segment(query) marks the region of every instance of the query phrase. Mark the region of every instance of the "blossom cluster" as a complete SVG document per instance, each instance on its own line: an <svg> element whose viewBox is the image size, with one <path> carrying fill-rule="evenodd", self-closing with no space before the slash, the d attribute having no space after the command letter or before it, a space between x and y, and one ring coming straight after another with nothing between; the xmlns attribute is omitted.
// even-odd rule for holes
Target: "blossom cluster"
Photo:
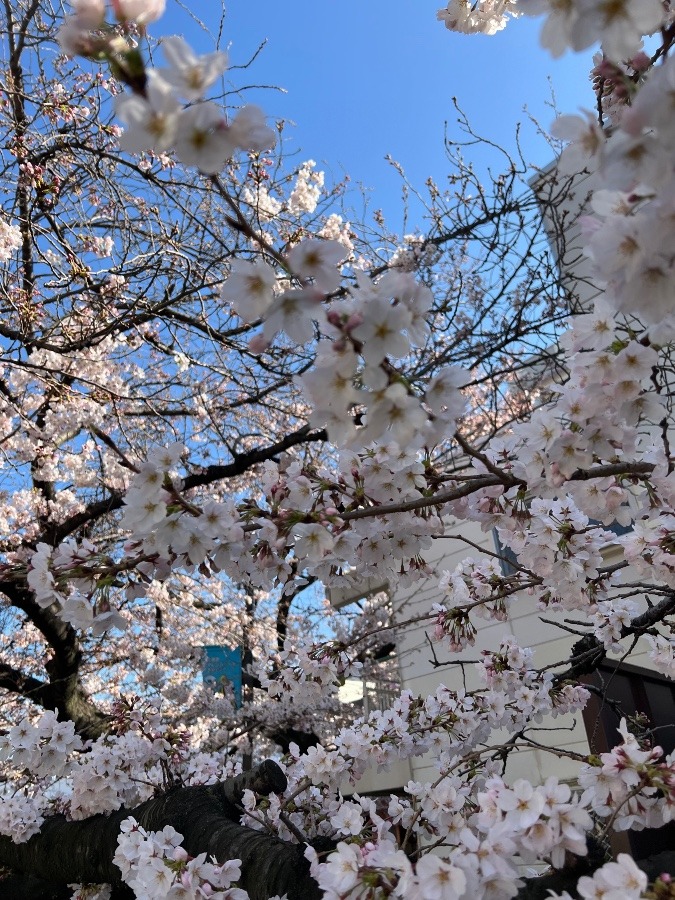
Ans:
<svg viewBox="0 0 675 900"><path fill-rule="evenodd" d="M308 238L291 247L283 258L275 258L300 285L277 290L278 277L273 266L261 259L235 261L220 294L246 322L264 318L263 330L251 340L251 349L262 353L281 331L298 345L312 341L317 324L325 337L310 376L302 383L315 407L312 423L327 427L331 439L342 445L365 445L376 439L395 440L402 446L420 447L438 442L453 432L466 403L457 389L467 383L466 374L457 367L447 367L436 375L422 398L415 394L391 364L424 343L429 334L426 321L433 299L430 291L406 272L396 271L398 262L392 259L392 269L373 283L358 271L348 299L341 297L326 307L326 296L341 289L342 277L337 267L349 252L338 227L339 240ZM147 149L159 155L173 149L182 162L207 174L218 174L237 147L258 152L274 144L274 136L258 107L246 106L228 123L216 104L204 99L204 92L221 76L228 62L224 54L216 53L199 58L181 37L165 38L162 44L169 67L138 71L138 52L120 45L121 38L114 29L107 31L100 23L101 8L80 4L64 27L68 40L61 41L72 53L93 54L86 39L71 44L72 32L88 36L93 25L98 28L97 54L109 56L126 75L133 92L115 97L116 113L128 127L121 137L122 148L136 153ZM290 211L311 211L316 205L323 181L310 160L302 166L288 202ZM116 12L118 19L126 24L131 14ZM362 409L367 411L362 428L355 425L363 416ZM183 108L180 97L191 104Z"/></svg>
<svg viewBox="0 0 675 900"><path fill-rule="evenodd" d="M407 571L412 579L426 570L423 554L442 525L437 517L426 514L417 517L403 529L404 517L389 517L386 530L369 518L346 525L335 505L392 503L419 499L427 485L426 469L414 452L402 450L394 443L360 453L344 452L338 478L328 470L309 470L291 461L282 473L277 466L267 465L261 479L265 495L256 503L240 507L232 501L208 501L199 505L184 495L179 470L184 447L178 443L152 454L151 459L139 466L126 494L122 524L134 534L126 549L144 558L134 569L147 578L157 571L158 577L179 559L181 564L191 568L208 562L234 579L266 587L295 578L289 551L328 583L337 573L384 576L390 570L392 577ZM138 580L133 589L144 590L143 579Z"/></svg>
<svg viewBox="0 0 675 900"><path fill-rule="evenodd" d="M325 863L320 863L315 852L309 847L306 853L312 865L312 874L324 892L325 900L339 900L344 897L383 896L416 900L456 900L465 895L467 877L460 867L432 855L425 855L417 862L414 872L409 857L390 840L377 844L362 846L342 842Z"/></svg>
<svg viewBox="0 0 675 900"><path fill-rule="evenodd" d="M438 20L443 22L448 30L466 34L481 34L491 35L505 28L510 17L516 17L521 14L520 3L515 0L485 0L479 3L472 4L464 0L449 0L447 7L438 11L437 16Z"/></svg>
<svg viewBox="0 0 675 900"><path fill-rule="evenodd" d="M675 753L665 756L661 747L640 742L636 736L628 731L625 718L618 729L622 740L609 752L600 754L599 758L581 769L579 783L584 789L584 798L594 811L602 816L612 816L614 827L619 830L651 828L658 827L672 820L675 815Z"/></svg>
<svg viewBox="0 0 675 900"><path fill-rule="evenodd" d="M582 50L601 40L603 57L595 68L605 89L604 102L609 93L623 104L617 128L607 136L591 112L582 117L564 116L554 125L554 136L573 141L561 158L561 171L576 175L584 171L593 173L593 215L588 219L585 251L593 259L597 273L608 286L607 298L618 312L632 314L637 296L643 298L639 316L654 329L666 327L672 335L672 232L668 225L670 197L673 191L672 124L667 98L673 81L673 59L665 58L662 65L649 68L649 59L642 50L642 37L655 34L670 23L669 8L657 0L623 0L610 6L599 2L550 3L546 0L518 0L514 10L530 15L548 14L541 35L541 43L556 57L567 49ZM452 30L493 32L505 25L508 4L490 2L472 5L453 2L438 15ZM618 68L628 59L635 77L623 77Z"/></svg>
<svg viewBox="0 0 675 900"><path fill-rule="evenodd" d="M624 0L610 7L597 2L574 2L562 7L543 0L518 0L518 10L529 15L548 14L541 33L541 43L556 57L569 48L577 51L586 49L601 40L603 53L612 61L618 62L632 57L641 49L643 36L652 34L667 22L667 12L658 0Z"/></svg>
<svg viewBox="0 0 675 900"><path fill-rule="evenodd" d="M59 722L54 712L46 712L34 726L27 719L12 727L0 741L0 759L16 771L23 771L38 779L44 779L49 782L68 774L70 768L71 754L82 749L83 743L76 733L72 722ZM18 843L25 842L40 829L48 803L46 798L17 790L14 794L4 791L0 799L0 833L9 836Z"/></svg>
<svg viewBox="0 0 675 900"><path fill-rule="evenodd" d="M672 231L669 227L670 198L674 189L674 171L670 151L673 135L672 118L665 112L675 73L673 58L667 58L662 65L651 70L628 106L624 106L618 125L607 138L590 112L584 117L563 116L556 124L556 136L573 141L563 152L561 163L566 170L574 169L580 162L592 176L591 213L583 222L586 233L585 251L606 288L605 299L615 311L631 316L635 308L634 298L641 295L640 317L650 328L650 332L661 343L672 337L674 325L672 306Z"/></svg>
<svg viewBox="0 0 675 900"><path fill-rule="evenodd" d="M606 900L641 900L647 888L647 876L636 864L628 854L620 853L615 861L606 863L595 871L592 876L582 876L578 882L577 889L581 898L590 900L600 897ZM552 892L550 896L551 900L571 900L570 895L566 892L559 894Z"/></svg>
<svg viewBox="0 0 675 900"><path fill-rule="evenodd" d="M21 246L22 238L21 232L19 228L0 219L0 263L10 259L14 251Z"/></svg>
<svg viewBox="0 0 675 900"><path fill-rule="evenodd" d="M113 861L122 873L122 880L131 887L137 897L142 897L148 900L199 900L204 897L213 900L248 900L248 892L232 886L240 876L241 870L240 860L232 860L219 864L207 861L205 853L192 858L181 846L182 836L170 826L165 826L161 832L148 832L131 817L122 823L116 852Z"/></svg>
<svg viewBox="0 0 675 900"><path fill-rule="evenodd" d="M119 94L115 99L116 113L127 127L120 139L121 148L131 152L151 151L159 155L172 149L184 165L196 167L206 174L218 174L238 149L257 153L274 146L276 135L266 124L264 113L257 106L249 105L242 108L229 121L218 104L205 98L205 94L224 73L228 62L227 55L221 51L199 56L180 35L163 39L162 48L168 67L137 70L140 57L135 48L123 35L124 28L132 24L143 26L161 17L165 3L147 4L117 3L112 6L122 30L106 25L104 0L84 0L74 4L74 12L65 22L57 37L65 53L100 58L104 56L115 62L118 70L132 88L132 94Z"/></svg>
<svg viewBox="0 0 675 900"><path fill-rule="evenodd" d="M7 773L21 773L20 786L33 785L33 792L4 793L0 798L0 833L11 835L14 840L26 840L38 831L47 808L51 806L67 813L74 820L115 810L124 805L131 807L151 797L155 787L165 785L168 773L183 770L184 736L145 704L126 706L118 718L116 733L85 743L75 732L72 722L59 722L55 712L45 712L33 726L27 719L12 727L0 745L0 757ZM60 788L67 778L67 789Z"/></svg>
<svg viewBox="0 0 675 900"><path fill-rule="evenodd" d="M56 552L42 541L30 557L27 579L39 606L46 608L57 605L59 617L73 627L83 629L91 628L94 634L102 634L112 628L124 630L127 624L126 619L110 606L104 596L97 598L93 605L91 598L101 587L92 570L99 555L94 544L85 539L80 543L70 538L60 545ZM59 578L64 586L65 590L59 590Z"/></svg>

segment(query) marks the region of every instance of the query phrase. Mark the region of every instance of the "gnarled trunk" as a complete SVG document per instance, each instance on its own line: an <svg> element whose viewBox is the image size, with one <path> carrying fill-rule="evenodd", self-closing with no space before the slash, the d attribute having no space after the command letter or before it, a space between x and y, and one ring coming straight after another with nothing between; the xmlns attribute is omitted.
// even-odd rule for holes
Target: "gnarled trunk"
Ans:
<svg viewBox="0 0 675 900"><path fill-rule="evenodd" d="M243 791L248 788L260 794L278 793L286 788L286 778L275 762L268 760L249 772L215 785L176 788L162 796L149 800L135 808L73 822L60 815L47 819L39 833L25 843L15 844L7 837L0 837L0 863L19 873L25 873L55 885L74 883L120 883L120 870L113 864L121 822L132 815L146 830L157 831L169 824L184 836L183 846L191 856L206 853L220 862L240 858L242 867L240 883L253 900L267 900L270 896L287 894L290 900L318 900L322 893L309 873L309 864L304 857L305 846L285 842L274 836L238 824L242 809L239 805Z"/></svg>

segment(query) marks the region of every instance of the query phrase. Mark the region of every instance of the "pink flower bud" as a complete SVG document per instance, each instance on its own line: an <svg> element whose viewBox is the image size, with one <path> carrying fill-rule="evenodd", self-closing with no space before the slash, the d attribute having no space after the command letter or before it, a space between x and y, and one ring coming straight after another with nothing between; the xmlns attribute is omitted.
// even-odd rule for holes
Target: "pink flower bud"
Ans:
<svg viewBox="0 0 675 900"><path fill-rule="evenodd" d="M362 324L364 320L362 314L358 313L353 313L348 319L344 326L346 331L348 332L352 330Z"/></svg>
<svg viewBox="0 0 675 900"><path fill-rule="evenodd" d="M556 487L562 486L565 482L565 476L560 472L558 464L554 462L551 465L551 478L552 484Z"/></svg>
<svg viewBox="0 0 675 900"><path fill-rule="evenodd" d="M644 51L641 51L629 61L629 65L637 72L642 72L647 70L651 65L651 60Z"/></svg>

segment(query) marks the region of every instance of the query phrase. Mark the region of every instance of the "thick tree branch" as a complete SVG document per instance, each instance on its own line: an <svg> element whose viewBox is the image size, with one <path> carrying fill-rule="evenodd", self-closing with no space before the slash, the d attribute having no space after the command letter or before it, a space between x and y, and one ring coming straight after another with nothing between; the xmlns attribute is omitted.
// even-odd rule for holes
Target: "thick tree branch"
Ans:
<svg viewBox="0 0 675 900"><path fill-rule="evenodd" d="M600 640L594 635L588 633L574 645L570 659L570 666L563 672L556 675L554 680L557 684L567 681L577 679L584 675L592 674L599 666L606 657L606 649ZM638 636L647 632L666 617L675 613L675 590L663 598L660 602L649 607L646 612L632 619L630 623L622 628L620 637Z"/></svg>
<svg viewBox="0 0 675 900"><path fill-rule="evenodd" d="M324 430L312 429L308 424L267 446L236 455L232 463L206 466L202 471L187 476L183 482L184 490L210 485L216 482L241 475L254 466L267 461L292 448L305 443L327 441L327 434ZM41 538L54 547L85 525L98 519L102 516L122 508L124 498L122 494L112 494L108 499L89 504L83 511L73 516L61 524L52 526Z"/></svg>
<svg viewBox="0 0 675 900"><path fill-rule="evenodd" d="M52 651L52 656L44 665L49 677L49 683L45 684L35 679L25 682L30 692L17 691L45 708L56 710L60 720L73 722L78 733L84 738L95 739L107 731L109 726L109 718L100 711L87 695L80 684L79 671L82 659L82 652L76 631L49 608L41 608L34 600L31 593L25 585L7 581L0 583L0 590L16 608L21 609L44 636ZM20 687L21 681L15 679L13 688L10 683L1 685L11 690ZM9 665L5 669L6 678L10 678Z"/></svg>
<svg viewBox="0 0 675 900"><path fill-rule="evenodd" d="M45 709L53 709L57 706L52 687L47 683L24 673L8 664L0 663L0 688L20 695L34 702Z"/></svg>
<svg viewBox="0 0 675 900"><path fill-rule="evenodd" d="M60 815L46 820L40 833L24 844L16 844L7 836L0 837L0 864L54 883L120 883L120 873L113 861L122 822L131 815L147 830L156 831L170 824L184 836L183 846L192 857L205 852L220 862L240 858L242 866L241 886L247 890L252 900L265 900L272 895L288 893L289 900L317 900L321 896L318 886L309 873L309 865L304 856L304 846L288 843L270 835L239 824L240 809L237 805L245 789L250 788L263 795L282 792L286 786L286 778L275 762L267 760L248 773L215 785L178 788L160 797L149 800L132 810L123 810L107 815L98 815L82 821L70 822Z"/></svg>

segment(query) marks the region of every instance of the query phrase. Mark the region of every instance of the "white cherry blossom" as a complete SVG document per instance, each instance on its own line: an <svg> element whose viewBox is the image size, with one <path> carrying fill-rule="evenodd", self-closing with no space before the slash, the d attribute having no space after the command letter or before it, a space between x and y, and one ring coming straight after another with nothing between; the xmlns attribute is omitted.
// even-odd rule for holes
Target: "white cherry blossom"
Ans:
<svg viewBox="0 0 675 900"><path fill-rule="evenodd" d="M172 36L162 39L162 47L164 55L170 64L170 67L157 70L163 79L187 100L200 100L205 92L226 70L228 61L227 54L219 51L198 57L188 43L181 36Z"/></svg>

